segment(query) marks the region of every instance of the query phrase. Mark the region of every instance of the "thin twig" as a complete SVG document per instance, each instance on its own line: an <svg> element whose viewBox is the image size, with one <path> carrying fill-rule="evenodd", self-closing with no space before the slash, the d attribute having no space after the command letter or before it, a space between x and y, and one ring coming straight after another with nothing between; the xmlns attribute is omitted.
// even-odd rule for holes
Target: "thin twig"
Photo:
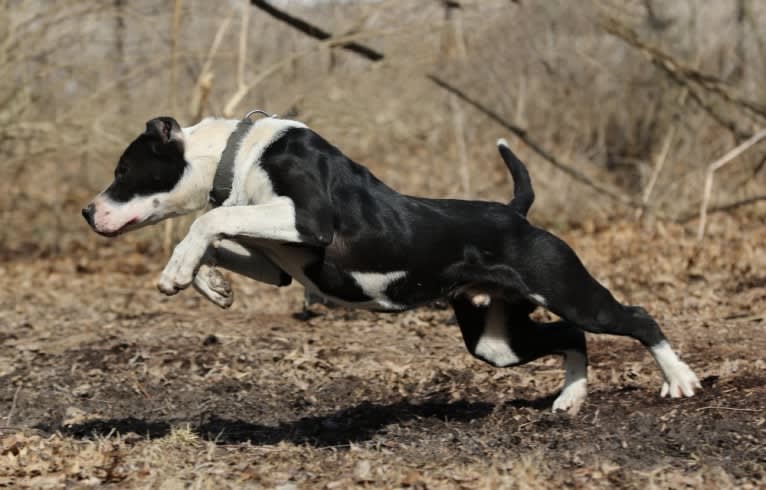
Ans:
<svg viewBox="0 0 766 490"><path fill-rule="evenodd" d="M171 30L172 34L171 39L170 72L170 87L177 87L178 48L180 33L180 22L182 11L182 0L174 0ZM175 224L174 220L167 220L164 225L163 251L166 256L170 253ZM176 90L170 90L170 103L173 113L177 113L178 99Z"/></svg>
<svg viewBox="0 0 766 490"><path fill-rule="evenodd" d="M709 202L712 192L714 173L756 144L766 137L766 128L759 131L747 140L728 152L720 158L709 165L707 170L706 175L703 197L700 210L697 237L698 242L703 240L706 223Z"/></svg>
<svg viewBox="0 0 766 490"><path fill-rule="evenodd" d="M715 206L708 208L707 212L708 216L717 213L730 211L738 208L766 200L766 194L762 194L753 196L721 205ZM676 221L683 224L691 221L699 217L699 213L698 210L693 212L689 212L680 217Z"/></svg>
<svg viewBox="0 0 766 490"><path fill-rule="evenodd" d="M466 143L464 114L462 105L454 94L448 94L450 111L453 117L453 127L459 162L459 173L462 184L462 193L464 198L470 198L472 194L471 175L468 160ZM462 13L456 7L446 4L445 9L446 19L450 26L446 31L447 37L443 51L447 58L454 58L461 62L465 60L467 56L461 17Z"/></svg>
<svg viewBox="0 0 766 490"><path fill-rule="evenodd" d="M177 88L177 82L178 49L180 33L180 22L182 11L182 0L174 0L172 21L171 26L171 33L170 76L170 87ZM175 114L177 111L177 101L176 90L170 90L171 104L171 108Z"/></svg>
<svg viewBox="0 0 766 490"><path fill-rule="evenodd" d="M195 121L201 119L214 78L214 74L212 70L212 66L214 58L228 29L233 17L233 10L222 20L215 34L196 82L195 89L190 109L190 112L195 115Z"/></svg>
<svg viewBox="0 0 766 490"><path fill-rule="evenodd" d="M714 109L712 105L706 102L697 89L698 87L709 93L715 94L724 101L759 119L766 119L766 108L762 107L735 94L719 79L690 67L686 66L656 46L651 45L640 39L637 33L613 17L606 16L599 21L604 30L642 52L651 62L669 76L669 78L680 85L688 88L690 97L715 120L734 133L739 140L751 136L749 132L740 128L735 119L731 119Z"/></svg>
<svg viewBox="0 0 766 490"><path fill-rule="evenodd" d="M6 425L11 427L11 422L16 406L18 398L22 386L20 383L15 391L10 409L6 417Z"/></svg>
<svg viewBox="0 0 766 490"><path fill-rule="evenodd" d="M525 130L508 121L493 110L469 96L464 92L436 75L428 74L427 77L436 84L447 91L456 95L462 100L475 108L514 134L536 153L555 167L577 181L619 202L630 205L644 207L643 203L637 203L625 195L616 190L611 189L596 183L584 174L571 166L560 161L528 136Z"/></svg>
<svg viewBox="0 0 766 490"><path fill-rule="evenodd" d="M349 40L375 37L399 35L410 29L395 28L386 30L368 31L342 36L324 39L319 43L299 52L295 52L284 57L279 61L262 70L245 85L238 88L236 92L230 97L224 106L223 115L230 118L235 112L236 107L248 93L264 80L276 72L292 64L297 60L310 54L320 49L342 47L348 44ZM425 28L421 25L410 28L421 32L427 29L441 28L444 24L440 23Z"/></svg>
<svg viewBox="0 0 766 490"><path fill-rule="evenodd" d="M725 317L721 319L718 319L718 321L724 321L747 322L757 322L762 321L766 318L766 314L760 313L761 314L747 315L741 316Z"/></svg>
<svg viewBox="0 0 766 490"><path fill-rule="evenodd" d="M669 129L660 152L655 163L655 165L649 181L642 196L642 201L644 204L648 204L649 200L663 168L675 137L675 135L678 125L673 121ZM688 88L684 87L679 97L679 106L683 108L688 92Z"/></svg>
<svg viewBox="0 0 766 490"><path fill-rule="evenodd" d="M702 72L694 68L685 65L657 47L649 44L641 40L636 32L613 17L607 17L602 20L601 24L607 32L625 41L643 52L657 65L667 72L673 72L688 81L693 81L709 92L714 93L730 104L738 106L755 117L766 118L766 108L756 103L743 98L732 92L725 82L714 76Z"/></svg>
<svg viewBox="0 0 766 490"><path fill-rule="evenodd" d="M736 411L751 412L763 412L763 409L757 409L737 408L733 407L715 406L704 406L706 407L701 407L696 410L699 411L711 409L724 410Z"/></svg>
<svg viewBox="0 0 766 490"><path fill-rule="evenodd" d="M574 179L619 202L636 207L645 207L643 203L637 202L616 190L610 189L594 182L582 173L570 166L561 162L526 135L523 129L509 122L492 110L467 95L446 81L435 75L429 73L426 77L440 87L455 95L460 99L484 113L496 122L516 135L535 152L554 166ZM378 61L384 58L384 54L366 46L355 42L360 37L356 35L332 39L333 34L297 17L291 15L275 7L265 0L251 0L251 4L304 33L310 36L341 47L372 61ZM238 91L225 106L224 114L232 110L247 91ZM248 86L249 90L263 78L280 67L284 63L277 63L260 75Z"/></svg>
<svg viewBox="0 0 766 490"><path fill-rule="evenodd" d="M249 31L249 26L250 8L243 4L240 31L237 76L237 82L239 86L245 86L245 70L247 55L247 39Z"/></svg>

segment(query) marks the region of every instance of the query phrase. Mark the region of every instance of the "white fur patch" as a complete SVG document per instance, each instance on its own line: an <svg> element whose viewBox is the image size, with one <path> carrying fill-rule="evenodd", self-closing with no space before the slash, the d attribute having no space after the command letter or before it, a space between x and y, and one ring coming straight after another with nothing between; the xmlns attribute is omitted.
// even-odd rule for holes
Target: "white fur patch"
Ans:
<svg viewBox="0 0 766 490"><path fill-rule="evenodd" d="M553 411L567 411L573 416L579 411L587 395L587 358L583 353L575 350L567 350L565 353L565 380L564 385L560 394L553 403Z"/></svg>
<svg viewBox="0 0 766 490"><path fill-rule="evenodd" d="M401 309L385 296L385 292L389 285L407 275L407 271L394 271L386 273L360 272L356 271L350 273L364 293L372 299L372 301L384 308L389 309Z"/></svg>
<svg viewBox="0 0 766 490"><path fill-rule="evenodd" d="M102 192L93 200L94 210L93 221L95 230L101 233L111 234L120 231L126 231L154 221L155 208L153 202L167 196L167 192L153 196L137 196L127 202L115 202Z"/></svg>
<svg viewBox="0 0 766 490"><path fill-rule="evenodd" d="M537 294L532 294L531 293L530 298L537 303L542 306L546 306L547 303L545 298L541 295Z"/></svg>
<svg viewBox="0 0 766 490"><path fill-rule="evenodd" d="M278 197L267 203L251 206L232 206L215 208L197 218L190 228L189 233L176 247L160 278L158 287L165 294L174 294L191 284L197 266L203 258L208 246L219 238L229 238L240 237L257 241L261 241L265 244L274 243L300 243L300 235L295 226L295 213L293 201L286 197Z"/></svg>
<svg viewBox="0 0 766 490"><path fill-rule="evenodd" d="M222 206L256 204L271 200L274 196L273 186L265 170L261 168L260 161L264 151L286 131L291 128L306 128L305 124L296 121L273 118L264 118L256 121L252 127L242 139L234 161L233 187L229 197Z"/></svg>
<svg viewBox="0 0 766 490"><path fill-rule="evenodd" d="M502 146L508 148L509 148L509 145L506 139L505 138L501 138L497 140L496 144L498 147Z"/></svg>
<svg viewBox="0 0 766 490"><path fill-rule="evenodd" d="M483 332L474 350L474 354L498 367L504 367L519 363L520 359L513 351L510 345L510 341L507 334L507 327L505 323L504 305L501 301L490 305L487 315Z"/></svg>
<svg viewBox="0 0 766 490"><path fill-rule="evenodd" d="M268 202L256 205L246 206L222 206L211 210L199 217L192 225L189 234L198 233L209 243L216 239L226 237L242 237L259 240L271 240L281 242L300 243L300 236L296 227L294 202L288 196L274 197Z"/></svg>
<svg viewBox="0 0 766 490"><path fill-rule="evenodd" d="M649 349L664 374L665 379L661 391L661 396L664 397L668 395L673 398L677 398L683 396L689 397L694 395L695 388L701 388L700 382L696 376L686 363L682 362L677 355L672 349L667 341L663 341Z"/></svg>
<svg viewBox="0 0 766 490"><path fill-rule="evenodd" d="M472 304L477 307L488 307L491 303L491 295L484 293L477 293L470 296Z"/></svg>
<svg viewBox="0 0 766 490"><path fill-rule="evenodd" d="M202 165L211 167L214 174L229 137L236 128L238 120L207 118L193 126L182 128L184 140L184 154L185 160L197 167Z"/></svg>

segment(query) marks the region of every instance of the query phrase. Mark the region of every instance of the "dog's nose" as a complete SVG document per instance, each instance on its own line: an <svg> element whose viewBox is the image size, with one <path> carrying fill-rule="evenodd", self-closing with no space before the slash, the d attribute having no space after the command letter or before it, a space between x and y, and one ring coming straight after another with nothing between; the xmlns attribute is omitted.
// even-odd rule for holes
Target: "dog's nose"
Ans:
<svg viewBox="0 0 766 490"><path fill-rule="evenodd" d="M95 207L93 203L89 204L89 205L82 209L82 215L86 221L90 226L93 226L94 222L93 221L93 216L95 211Z"/></svg>

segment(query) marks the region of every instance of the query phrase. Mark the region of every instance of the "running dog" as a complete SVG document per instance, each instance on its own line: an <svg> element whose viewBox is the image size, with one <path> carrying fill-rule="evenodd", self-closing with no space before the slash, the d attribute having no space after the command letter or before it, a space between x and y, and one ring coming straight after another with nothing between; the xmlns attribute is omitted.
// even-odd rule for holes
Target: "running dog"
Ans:
<svg viewBox="0 0 766 490"><path fill-rule="evenodd" d="M170 218L213 206L193 222L187 235L176 247L158 282L159 290L170 296L192 285L222 308L231 305L232 293L216 266L277 286L288 285L293 278L312 291L340 305L395 313L445 298L452 303L467 349L476 357L497 367L515 366L549 354L564 355L566 371L564 386L552 409L576 413L585 399L587 364L584 331L629 336L647 347L664 375L661 396L691 396L700 385L696 376L672 349L655 320L641 307L622 305L590 275L571 248L554 235L529 223L525 216L535 197L527 170L502 139L497 147L514 179L515 195L511 203L413 197L396 192L301 122L273 117L251 120L208 119L184 129L171 116L149 120L145 131L131 142L118 161L113 182L82 210L83 216L96 233L110 237ZM563 319L550 325L533 322L528 316L539 305Z"/></svg>

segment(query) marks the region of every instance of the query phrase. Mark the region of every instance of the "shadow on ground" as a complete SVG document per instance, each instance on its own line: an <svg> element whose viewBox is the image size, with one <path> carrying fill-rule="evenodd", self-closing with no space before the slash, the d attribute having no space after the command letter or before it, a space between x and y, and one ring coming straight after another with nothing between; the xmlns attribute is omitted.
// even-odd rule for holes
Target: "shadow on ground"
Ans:
<svg viewBox="0 0 766 490"><path fill-rule="evenodd" d="M193 431L203 438L221 444L233 444L247 442L257 445L269 445L285 442L323 447L370 440L377 434L383 432L386 426L415 419L436 419L444 421L469 421L486 417L492 412L494 405L489 403L460 401L456 402L432 401L416 404L406 401L387 404L379 404L367 402L326 415L306 417L274 426L268 426L240 420L231 420L212 416L204 422L191 426ZM160 438L171 432L171 421L151 421L130 417L120 419L94 420L63 427L38 427L45 431L57 430L69 436L80 438L87 438L117 433L124 434L131 432L149 438ZM537 405L537 401L528 401L523 404Z"/></svg>

